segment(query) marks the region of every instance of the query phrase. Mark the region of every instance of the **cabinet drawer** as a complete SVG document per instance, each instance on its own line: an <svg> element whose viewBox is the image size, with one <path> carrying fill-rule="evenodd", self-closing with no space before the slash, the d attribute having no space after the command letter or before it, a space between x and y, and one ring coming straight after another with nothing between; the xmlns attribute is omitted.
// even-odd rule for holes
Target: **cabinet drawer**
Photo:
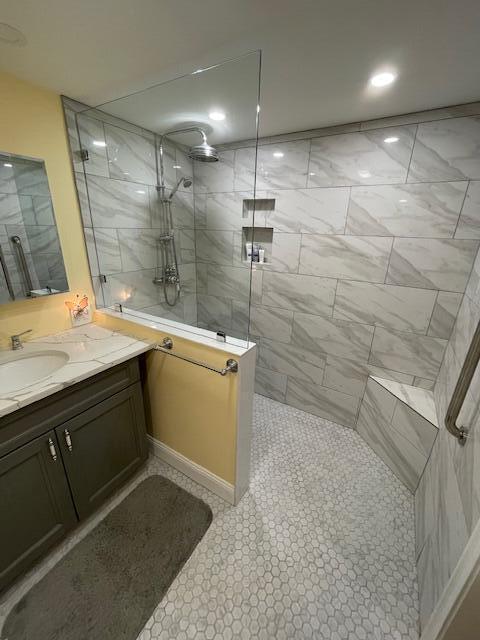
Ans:
<svg viewBox="0 0 480 640"><path fill-rule="evenodd" d="M146 431L141 387L140 383L136 383L58 427L56 431L69 483L79 518L83 518L93 511L138 468L147 457Z"/></svg>
<svg viewBox="0 0 480 640"><path fill-rule="evenodd" d="M0 457L6 454L38 436L54 428L132 384L138 381L140 377L138 358L134 358L109 369L19 410L0 418Z"/></svg>
<svg viewBox="0 0 480 640"><path fill-rule="evenodd" d="M4 457L0 461L0 510L1 516L0 539L0 591L56 543L76 524L77 520L54 431L45 434ZM52 455L52 451L57 455L56 461Z"/></svg>

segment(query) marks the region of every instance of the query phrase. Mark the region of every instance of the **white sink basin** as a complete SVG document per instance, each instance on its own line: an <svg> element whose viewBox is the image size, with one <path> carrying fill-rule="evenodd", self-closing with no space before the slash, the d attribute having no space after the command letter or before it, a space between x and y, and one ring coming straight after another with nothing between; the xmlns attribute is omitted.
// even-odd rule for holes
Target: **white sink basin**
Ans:
<svg viewBox="0 0 480 640"><path fill-rule="evenodd" d="M55 350L45 350L27 353L13 354L0 360L0 394L4 395L8 393L19 391L36 383L48 377L61 368L69 361L69 355L63 351Z"/></svg>

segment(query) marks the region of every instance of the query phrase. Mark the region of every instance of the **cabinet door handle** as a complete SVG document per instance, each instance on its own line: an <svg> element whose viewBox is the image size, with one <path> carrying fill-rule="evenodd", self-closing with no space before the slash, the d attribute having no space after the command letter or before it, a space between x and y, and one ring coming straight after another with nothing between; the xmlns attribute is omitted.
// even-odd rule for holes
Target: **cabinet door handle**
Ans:
<svg viewBox="0 0 480 640"><path fill-rule="evenodd" d="M66 445L70 453L71 452L73 451L73 447L71 437L69 432L66 428L64 431L64 436Z"/></svg>
<svg viewBox="0 0 480 640"><path fill-rule="evenodd" d="M56 461L57 459L57 454L54 442L51 437L48 440L48 444L51 457L52 457L53 461Z"/></svg>

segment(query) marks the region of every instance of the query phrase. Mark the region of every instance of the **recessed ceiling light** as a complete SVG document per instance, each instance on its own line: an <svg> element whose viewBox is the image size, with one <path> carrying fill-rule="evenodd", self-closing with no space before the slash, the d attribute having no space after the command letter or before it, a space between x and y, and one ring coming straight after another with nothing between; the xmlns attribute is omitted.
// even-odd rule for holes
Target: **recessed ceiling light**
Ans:
<svg viewBox="0 0 480 640"><path fill-rule="evenodd" d="M280 151L276 151L272 153L275 158L280 158L284 157L284 153Z"/></svg>
<svg viewBox="0 0 480 640"><path fill-rule="evenodd" d="M396 78L396 74L389 72L384 72L373 75L370 79L370 84L376 87L384 87L389 85L393 83Z"/></svg>
<svg viewBox="0 0 480 640"><path fill-rule="evenodd" d="M105 142L100 140L93 140L93 145L99 147L105 147L107 146Z"/></svg>
<svg viewBox="0 0 480 640"><path fill-rule="evenodd" d="M371 177L371 173L367 170L360 170L359 169L358 174L361 178L369 178Z"/></svg>
<svg viewBox="0 0 480 640"><path fill-rule="evenodd" d="M224 113L220 111L211 111L209 114L209 118L212 120L217 121L221 121L225 120L226 116L225 113Z"/></svg>
<svg viewBox="0 0 480 640"><path fill-rule="evenodd" d="M4 163L4 167L11 168L14 166L10 163Z"/></svg>
<svg viewBox="0 0 480 640"><path fill-rule="evenodd" d="M25 46L27 42L26 38L23 33L14 27L5 23L0 23L0 43L5 44L16 46Z"/></svg>
<svg viewBox="0 0 480 640"><path fill-rule="evenodd" d="M394 143L398 141L399 139L399 138L395 136L391 136L384 139L384 142L388 144Z"/></svg>

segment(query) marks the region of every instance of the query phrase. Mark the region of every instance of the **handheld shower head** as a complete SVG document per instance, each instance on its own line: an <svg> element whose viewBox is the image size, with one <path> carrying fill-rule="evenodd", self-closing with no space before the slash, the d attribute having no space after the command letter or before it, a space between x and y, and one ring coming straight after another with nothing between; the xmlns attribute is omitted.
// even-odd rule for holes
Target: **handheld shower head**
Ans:
<svg viewBox="0 0 480 640"><path fill-rule="evenodd" d="M171 192L167 199L170 202L182 183L183 183L184 188L189 188L192 184L192 179L188 177L181 177Z"/></svg>

